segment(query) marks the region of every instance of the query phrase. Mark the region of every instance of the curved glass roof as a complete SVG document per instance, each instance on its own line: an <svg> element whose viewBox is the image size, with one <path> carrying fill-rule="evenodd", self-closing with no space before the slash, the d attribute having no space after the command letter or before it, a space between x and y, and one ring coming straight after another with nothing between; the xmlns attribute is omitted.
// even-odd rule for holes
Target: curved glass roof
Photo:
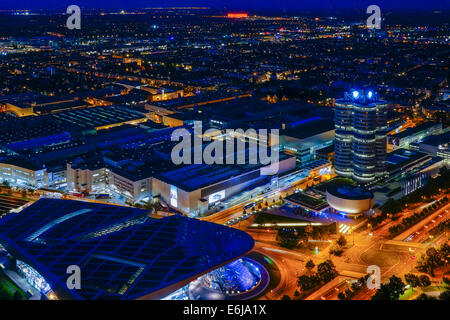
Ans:
<svg viewBox="0 0 450 320"><path fill-rule="evenodd" d="M0 242L14 256L28 263L42 275L60 298L77 299L134 299L143 297L158 298L168 293L160 295L158 291L169 286L175 290L194 278L244 255L254 247L254 241L249 235L239 230L178 215L159 219L149 218L145 210L126 207L70 200L41 199L18 214L11 214L0 220ZM81 289L69 290L66 285L67 269L71 265L78 265L81 270Z"/></svg>

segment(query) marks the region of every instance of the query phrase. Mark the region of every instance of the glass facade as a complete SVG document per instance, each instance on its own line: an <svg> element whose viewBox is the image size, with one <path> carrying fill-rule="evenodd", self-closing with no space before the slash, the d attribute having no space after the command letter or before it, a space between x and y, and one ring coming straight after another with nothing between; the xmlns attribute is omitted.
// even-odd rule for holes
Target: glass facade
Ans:
<svg viewBox="0 0 450 320"><path fill-rule="evenodd" d="M386 169L386 133L387 127L386 123L387 109L386 102L377 99L376 94L370 91L366 92L362 92L358 91L358 94L347 93L344 99L337 100L335 104L335 124L336 128L335 137L335 170L337 174L347 177L352 178L357 181L364 184L372 182L376 179L385 175Z"/></svg>

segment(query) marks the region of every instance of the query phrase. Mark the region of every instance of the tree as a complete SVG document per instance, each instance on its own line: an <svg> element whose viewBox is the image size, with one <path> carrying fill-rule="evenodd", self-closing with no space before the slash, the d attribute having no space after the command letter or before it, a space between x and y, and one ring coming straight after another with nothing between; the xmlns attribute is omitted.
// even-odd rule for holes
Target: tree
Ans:
<svg viewBox="0 0 450 320"><path fill-rule="evenodd" d="M355 281L357 282L353 282L351 285L352 290L355 292L359 290L360 288L361 290L361 285L359 281Z"/></svg>
<svg viewBox="0 0 450 320"><path fill-rule="evenodd" d="M5 180L4 179L1 185L3 187L7 189L10 189L11 187L9 181Z"/></svg>
<svg viewBox="0 0 450 320"><path fill-rule="evenodd" d="M283 228L278 230L279 245L286 248L290 249L295 248L298 244L300 239L300 235L295 228Z"/></svg>
<svg viewBox="0 0 450 320"><path fill-rule="evenodd" d="M402 206L400 201L389 198L383 205L381 208L383 213L388 214L386 213L394 214L398 213L402 211Z"/></svg>
<svg viewBox="0 0 450 320"><path fill-rule="evenodd" d="M291 298L287 295L283 295L281 299L282 300L291 300Z"/></svg>
<svg viewBox="0 0 450 320"><path fill-rule="evenodd" d="M405 285L399 277L395 276L392 276L389 278L389 282L385 284L381 284L380 288L376 291L375 295L372 296L372 300L398 300L401 295L405 292Z"/></svg>
<svg viewBox="0 0 450 320"><path fill-rule="evenodd" d="M419 295L416 299L417 300L437 300L436 298L432 296L428 296L427 294L423 293Z"/></svg>
<svg viewBox="0 0 450 320"><path fill-rule="evenodd" d="M311 276L303 275L298 278L298 282L297 283L301 290L306 291L307 291L314 288L315 287L319 284L319 280L315 275Z"/></svg>
<svg viewBox="0 0 450 320"><path fill-rule="evenodd" d="M313 261L312 260L311 258L310 260L308 260L306 264L305 263L305 267L309 270L307 271L312 271L310 270L314 269L315 265Z"/></svg>
<svg viewBox="0 0 450 320"><path fill-rule="evenodd" d="M426 287L431 285L431 282L428 276L424 275L421 275L420 278L419 282L420 287Z"/></svg>
<svg viewBox="0 0 450 320"><path fill-rule="evenodd" d="M420 286L420 281L419 277L413 274L409 273L404 276L406 283L410 285L412 287L416 287Z"/></svg>
<svg viewBox="0 0 450 320"><path fill-rule="evenodd" d="M345 294L347 298L348 298L352 297L353 293L353 291L349 288L348 287L345 291Z"/></svg>
<svg viewBox="0 0 450 320"><path fill-rule="evenodd" d="M446 277L444 277L443 280L444 283L448 285L450 285L450 279Z"/></svg>
<svg viewBox="0 0 450 320"><path fill-rule="evenodd" d="M308 224L305 228L305 233L308 239L309 238L312 236L313 230L313 226L310 224Z"/></svg>
<svg viewBox="0 0 450 320"><path fill-rule="evenodd" d="M442 300L450 300L450 290L448 290L443 292L439 295L439 299Z"/></svg>
<svg viewBox="0 0 450 320"><path fill-rule="evenodd" d="M341 234L339 238L336 241L336 242L340 247L344 247L347 243L347 241L345 237Z"/></svg>
<svg viewBox="0 0 450 320"><path fill-rule="evenodd" d="M362 287L365 285L366 285L367 281L367 280L370 276L371 275L367 274L364 276L359 278L358 281L359 286Z"/></svg>
<svg viewBox="0 0 450 320"><path fill-rule="evenodd" d="M339 256L343 253L343 249L340 246L334 245L329 249L329 253L335 255L335 256Z"/></svg>
<svg viewBox="0 0 450 320"><path fill-rule="evenodd" d="M340 292L337 296L339 300L345 300L347 298L345 294L346 293Z"/></svg>
<svg viewBox="0 0 450 320"><path fill-rule="evenodd" d="M333 279L337 276L337 272L334 263L330 260L326 260L326 261L318 265L317 269L318 271L317 273L319 278L323 283L327 283Z"/></svg>

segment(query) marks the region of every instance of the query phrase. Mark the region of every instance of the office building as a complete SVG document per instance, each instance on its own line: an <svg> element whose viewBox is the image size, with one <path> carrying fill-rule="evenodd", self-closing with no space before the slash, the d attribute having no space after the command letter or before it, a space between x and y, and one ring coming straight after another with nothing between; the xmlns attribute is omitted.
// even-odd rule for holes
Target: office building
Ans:
<svg viewBox="0 0 450 320"><path fill-rule="evenodd" d="M355 90L349 93L346 93L344 99L338 99L335 104L335 170L338 175L351 178L363 184L371 183L376 179L385 176L386 170L386 123L387 107L386 102L377 98L377 93L370 91L361 91Z"/></svg>

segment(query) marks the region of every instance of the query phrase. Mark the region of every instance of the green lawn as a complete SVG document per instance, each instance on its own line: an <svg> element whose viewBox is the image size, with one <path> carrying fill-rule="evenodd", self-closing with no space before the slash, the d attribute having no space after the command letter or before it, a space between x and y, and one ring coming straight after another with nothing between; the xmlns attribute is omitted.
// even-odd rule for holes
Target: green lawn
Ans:
<svg viewBox="0 0 450 320"><path fill-rule="evenodd" d="M412 298L413 296L417 294L417 292L414 288L411 288L407 289L404 293L404 294L399 297L399 300L408 300Z"/></svg>
<svg viewBox="0 0 450 320"><path fill-rule="evenodd" d="M1 271L0 272L0 300L11 300L15 292L17 291L21 294L22 298L23 299L27 299L27 297L25 293L18 287Z"/></svg>
<svg viewBox="0 0 450 320"><path fill-rule="evenodd" d="M448 286L443 285L443 286L432 285L422 289L422 291L427 292L441 291L445 291L447 287Z"/></svg>

